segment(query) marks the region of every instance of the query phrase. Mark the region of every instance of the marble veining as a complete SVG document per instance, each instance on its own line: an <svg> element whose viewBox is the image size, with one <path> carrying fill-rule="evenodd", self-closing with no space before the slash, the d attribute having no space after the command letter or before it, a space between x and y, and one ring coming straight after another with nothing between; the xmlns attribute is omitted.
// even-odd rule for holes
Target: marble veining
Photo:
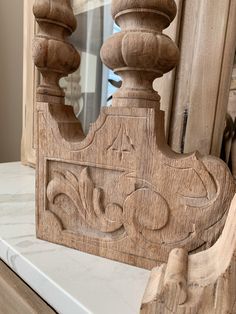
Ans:
<svg viewBox="0 0 236 314"><path fill-rule="evenodd" d="M0 258L4 261L44 299L58 312L64 314L82 314L86 313L103 314L139 314L139 309L150 272L146 270L119 263L87 254L71 249L36 239L35 234L35 221L34 212L35 208L34 195L34 170L19 163L0 164Z"/></svg>

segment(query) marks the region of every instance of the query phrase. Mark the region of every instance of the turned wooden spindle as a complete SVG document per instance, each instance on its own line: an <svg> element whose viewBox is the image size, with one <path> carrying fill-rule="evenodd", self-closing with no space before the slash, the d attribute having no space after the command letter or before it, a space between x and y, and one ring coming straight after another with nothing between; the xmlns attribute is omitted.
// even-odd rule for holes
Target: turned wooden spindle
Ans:
<svg viewBox="0 0 236 314"><path fill-rule="evenodd" d="M34 40L34 46L33 50L34 62L42 75L42 79L38 88L37 89L37 101L64 104L64 93L59 84L59 79L75 71L79 67L80 61L80 56L76 49L68 42L67 37L71 35L76 28L76 20L71 7L70 0L36 0L33 9L34 15L39 26L39 30Z"/></svg>
<svg viewBox="0 0 236 314"><path fill-rule="evenodd" d="M128 1L124 0L118 1L112 1L112 15L114 20L121 28L121 32L110 37L104 44L101 51L101 57L104 63L116 73L122 77L123 81L122 87L113 95L113 106L124 107L140 107L159 108L160 97L157 92L153 89L153 81L176 66L179 58L179 52L178 48L170 38L162 33L163 29L167 28L174 18L176 14L176 5L174 0L150 0L141 1L133 0Z"/></svg>

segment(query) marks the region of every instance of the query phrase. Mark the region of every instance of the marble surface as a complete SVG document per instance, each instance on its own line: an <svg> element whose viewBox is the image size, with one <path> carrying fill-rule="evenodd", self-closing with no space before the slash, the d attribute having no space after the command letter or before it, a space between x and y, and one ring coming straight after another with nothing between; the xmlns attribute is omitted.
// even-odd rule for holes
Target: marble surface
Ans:
<svg viewBox="0 0 236 314"><path fill-rule="evenodd" d="M0 164L0 258L5 262L33 289L57 311L64 314L82 314L86 313L103 314L139 314L139 309L150 272L146 270L115 262L36 239L35 232L34 212L35 208L34 196L34 170L19 163Z"/></svg>

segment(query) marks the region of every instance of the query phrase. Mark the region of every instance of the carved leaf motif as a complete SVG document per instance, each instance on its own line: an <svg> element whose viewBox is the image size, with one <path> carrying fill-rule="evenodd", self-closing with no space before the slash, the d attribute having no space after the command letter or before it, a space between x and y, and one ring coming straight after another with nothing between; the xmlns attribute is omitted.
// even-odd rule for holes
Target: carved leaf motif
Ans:
<svg viewBox="0 0 236 314"><path fill-rule="evenodd" d="M93 199L94 211L95 213L98 217L102 215L103 214L104 214L101 208L101 189L97 188L95 188L93 192Z"/></svg>
<svg viewBox="0 0 236 314"><path fill-rule="evenodd" d="M79 191L81 198L83 206L86 210L88 213L92 214L92 210L93 204L92 206L93 195L94 185L91 179L88 174L88 168L84 168L81 172L79 179Z"/></svg>
<svg viewBox="0 0 236 314"><path fill-rule="evenodd" d="M68 171L64 173L56 172L54 173L54 177L49 183L47 189L47 196L49 201L53 204L56 197L61 194L64 194L71 199L83 220L91 227L102 232L113 232L121 228L123 224L122 219L122 208L117 204L108 204L104 210L102 205L101 196L102 190L95 187L93 182L86 166L81 172L78 179L72 172Z"/></svg>
<svg viewBox="0 0 236 314"><path fill-rule="evenodd" d="M78 180L76 184L74 177L72 181L68 180L68 177L71 177L69 173L69 171L68 170L65 174L58 172L54 172L54 176L53 180L50 181L47 187L47 197L50 203L54 204L56 197L62 194L64 194L68 196L73 202L76 208L79 209L80 213L83 218L85 218L81 201L80 196L77 191L78 191Z"/></svg>
<svg viewBox="0 0 236 314"><path fill-rule="evenodd" d="M68 171L66 171L65 176L66 179L77 189L78 189L78 185L79 183L77 178L72 172Z"/></svg>

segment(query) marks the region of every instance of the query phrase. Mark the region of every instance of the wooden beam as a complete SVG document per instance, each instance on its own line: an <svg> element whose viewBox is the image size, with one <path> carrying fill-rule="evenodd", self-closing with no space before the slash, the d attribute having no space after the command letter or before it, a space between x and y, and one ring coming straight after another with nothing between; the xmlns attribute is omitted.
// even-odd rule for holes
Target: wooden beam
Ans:
<svg viewBox="0 0 236 314"><path fill-rule="evenodd" d="M235 31L234 26L236 21L235 14L235 1L227 0L223 1L207 0L193 0L184 2L180 40L181 58L176 78L174 100L172 107L172 112L169 137L169 143L174 150L180 152L190 152L198 150L203 154L207 154L212 153L219 156L223 131L223 127L228 99L229 87L229 83L233 61L233 54L235 46Z"/></svg>

